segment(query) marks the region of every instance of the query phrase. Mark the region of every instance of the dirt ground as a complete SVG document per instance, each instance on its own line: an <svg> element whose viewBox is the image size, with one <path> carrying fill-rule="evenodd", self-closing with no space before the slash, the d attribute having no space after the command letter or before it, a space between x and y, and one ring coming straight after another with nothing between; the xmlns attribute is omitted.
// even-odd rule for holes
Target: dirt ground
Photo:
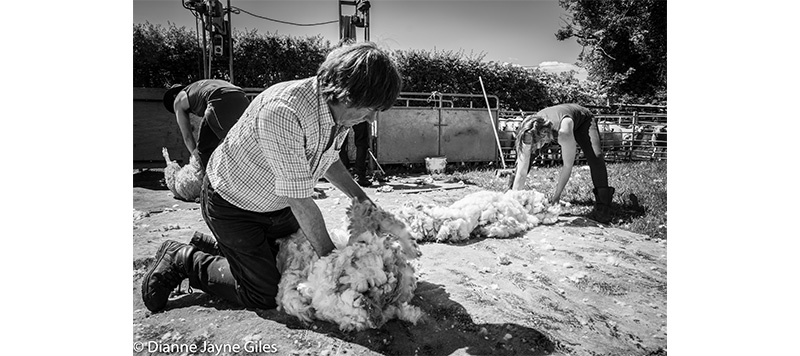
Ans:
<svg viewBox="0 0 800 356"><path fill-rule="evenodd" d="M391 321L378 330L344 333L333 324L318 321L307 326L293 317L274 310L243 309L197 291L175 296L163 312L152 314L145 308L141 299L141 279L161 243L167 239L188 242L194 231L210 233L201 216L199 204L177 201L167 189L157 183L159 171L134 173L133 204L133 339L135 355L161 354L312 355L488 355L667 355L667 241L600 225L583 217L562 216L555 225L539 226L518 237L506 239L476 239L463 244L426 243L422 245L417 271L419 283L412 304L419 306L427 315L416 325L399 321ZM377 204L390 211L409 201L447 205L481 188L437 181L419 187L409 178L387 182L394 191L381 193L375 187L364 189ZM350 200L328 183L320 182L318 186L326 195L317 201L330 228L343 227L344 211ZM416 192L420 188L446 188Z"/></svg>

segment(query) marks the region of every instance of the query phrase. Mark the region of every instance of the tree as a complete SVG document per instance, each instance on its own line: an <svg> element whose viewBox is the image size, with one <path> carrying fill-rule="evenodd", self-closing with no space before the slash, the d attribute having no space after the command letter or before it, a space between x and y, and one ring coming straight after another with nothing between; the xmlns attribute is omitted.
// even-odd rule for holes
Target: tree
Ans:
<svg viewBox="0 0 800 356"><path fill-rule="evenodd" d="M536 80L546 88L547 96L551 101L550 105L569 103L577 103L585 105L601 105L605 104L605 97L603 93L599 91L595 82L588 80L580 81L576 76L577 72L573 70L557 73L549 73L535 68L532 73Z"/></svg>
<svg viewBox="0 0 800 356"><path fill-rule="evenodd" d="M589 79L603 84L608 95L618 100L631 100L662 104L666 102L667 55L666 0L610 0L606 1L586 0L559 0L560 6L570 13L570 17L564 20L564 25L554 34L558 40L576 39L578 43L584 47L578 59L581 66L585 67L589 73Z"/></svg>

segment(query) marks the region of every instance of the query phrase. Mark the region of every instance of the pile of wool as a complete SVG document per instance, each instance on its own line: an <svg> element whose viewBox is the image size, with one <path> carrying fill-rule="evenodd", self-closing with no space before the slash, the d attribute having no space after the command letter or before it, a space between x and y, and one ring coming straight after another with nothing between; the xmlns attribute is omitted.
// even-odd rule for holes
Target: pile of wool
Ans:
<svg viewBox="0 0 800 356"><path fill-rule="evenodd" d="M182 167L175 161L170 160L167 148L163 146L162 152L167 165L164 171L165 181L168 188L173 193L174 197L182 200L199 202L201 191L202 183L205 173L200 164L192 155L189 164Z"/></svg>
<svg viewBox="0 0 800 356"><path fill-rule="evenodd" d="M279 309L307 323L315 319L336 323L344 331L378 328L391 319L395 318L416 324L422 315L420 308L407 303L412 299L417 283L414 266L410 262L420 255L418 246L403 223L392 215L368 202L361 203L354 200L347 212L349 221L348 232L339 229L331 231L331 238L337 248L323 259L317 256L304 234L301 230L281 241L276 264L282 275L276 300Z"/></svg>
<svg viewBox="0 0 800 356"><path fill-rule="evenodd" d="M540 224L552 224L556 222L560 211L559 205L550 205L543 194L533 190L510 190L506 192L483 191L470 194L447 207L425 204L406 204L399 209L397 216L405 221L416 239L421 241L456 242L467 240L474 236L497 237L508 237L530 229Z"/></svg>

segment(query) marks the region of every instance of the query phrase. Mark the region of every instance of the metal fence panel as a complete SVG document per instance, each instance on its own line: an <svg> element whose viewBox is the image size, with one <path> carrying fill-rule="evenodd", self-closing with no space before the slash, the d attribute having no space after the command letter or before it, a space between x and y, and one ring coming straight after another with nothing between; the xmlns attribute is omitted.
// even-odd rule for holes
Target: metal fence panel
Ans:
<svg viewBox="0 0 800 356"><path fill-rule="evenodd" d="M382 164L423 163L426 157L446 157L448 162L474 162L493 161L499 158L495 134L499 102L496 96L492 95L487 96L471 94L453 94L435 92L431 93L402 93L398 100L399 104L388 110L379 114L376 125L374 146L377 160ZM495 103L491 110L495 125L493 125L486 107L479 107L488 101Z"/></svg>
<svg viewBox="0 0 800 356"><path fill-rule="evenodd" d="M437 127L439 120L438 109L428 109L397 107L378 114L377 133L375 140L377 159L380 163L396 164L403 163L417 163L424 162L424 157L434 157L439 155L439 135Z"/></svg>
<svg viewBox="0 0 800 356"><path fill-rule="evenodd" d="M441 143L440 156L447 157L448 162L472 162L493 161L498 158L498 153L496 139L494 135L494 128L490 120L488 110L484 109L442 109ZM492 112L492 117L497 118L496 110Z"/></svg>

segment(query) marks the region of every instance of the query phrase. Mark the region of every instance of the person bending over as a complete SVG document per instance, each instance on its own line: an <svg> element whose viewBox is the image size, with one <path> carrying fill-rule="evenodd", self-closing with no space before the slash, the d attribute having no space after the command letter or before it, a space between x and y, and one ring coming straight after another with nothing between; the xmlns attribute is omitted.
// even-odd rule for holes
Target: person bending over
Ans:
<svg viewBox="0 0 800 356"><path fill-rule="evenodd" d="M563 163L555 190L550 199L551 204L559 202L562 193L570 178L576 155L576 147L580 145L589 166L594 189L595 205L588 217L602 223L607 223L612 219L611 203L615 189L608 186L608 176L601 145L599 132L596 119L589 110L577 104L562 104L545 108L534 115L527 116L522 122L517 131L515 147L517 151L516 170L511 189L516 190L525 189L525 182L530 169L530 163L531 153L533 149L539 150L546 144L556 139L561 148L561 152Z"/></svg>
<svg viewBox="0 0 800 356"><path fill-rule="evenodd" d="M186 85L175 84L164 94L163 102L166 109L175 115L186 147L201 165L205 169L214 150L225 137L228 132L238 120L250 103L242 89L224 80L210 79L205 79ZM193 114L202 118L198 137L194 137L189 114Z"/></svg>

